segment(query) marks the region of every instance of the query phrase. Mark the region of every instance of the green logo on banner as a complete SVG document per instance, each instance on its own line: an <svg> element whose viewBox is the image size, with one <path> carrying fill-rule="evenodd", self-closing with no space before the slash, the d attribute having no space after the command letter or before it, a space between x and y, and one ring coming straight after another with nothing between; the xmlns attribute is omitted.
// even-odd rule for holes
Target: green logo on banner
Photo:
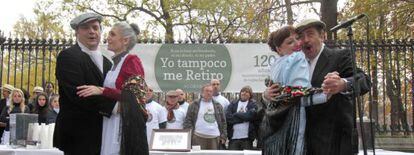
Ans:
<svg viewBox="0 0 414 155"><path fill-rule="evenodd" d="M210 44L163 44L157 54L154 67L155 71L156 79L162 91L174 90L179 88L189 92L199 92L202 85L209 83L211 79L220 79L222 89L225 89L230 80L232 67L232 62L228 50L224 45Z"/></svg>

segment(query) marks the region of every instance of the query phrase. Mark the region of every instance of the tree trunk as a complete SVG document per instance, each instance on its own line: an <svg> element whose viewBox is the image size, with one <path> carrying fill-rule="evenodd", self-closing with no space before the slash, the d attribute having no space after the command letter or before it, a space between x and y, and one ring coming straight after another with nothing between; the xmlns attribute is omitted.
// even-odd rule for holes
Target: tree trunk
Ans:
<svg viewBox="0 0 414 155"><path fill-rule="evenodd" d="M264 13L263 12L262 23L264 24L262 32L261 39L268 39L268 36L270 32L270 13L272 12L268 11ZM268 9L266 8L268 8L270 3L272 3L268 0L263 0L262 3L262 8Z"/></svg>
<svg viewBox="0 0 414 155"><path fill-rule="evenodd" d="M167 0L160 0L160 3L163 14L162 18L164 19L165 23L164 27L166 32L165 33L165 41L171 43L175 42L174 41L174 36L173 27L172 18L171 18L169 10L170 10L169 1Z"/></svg>
<svg viewBox="0 0 414 155"><path fill-rule="evenodd" d="M286 7L287 23L289 25L293 25L293 13L291 4L291 0L284 0L285 2Z"/></svg>
<svg viewBox="0 0 414 155"><path fill-rule="evenodd" d="M397 135L396 128L398 125L399 120L398 109L398 100L396 95L395 94L395 90L396 90L395 86L392 81L391 69L385 69L387 70L386 77L386 93L389 99L391 104L391 109L390 120L391 134L393 135Z"/></svg>
<svg viewBox="0 0 414 155"><path fill-rule="evenodd" d="M337 25L337 4L338 0L322 0L321 2L321 6L320 10L321 14L321 19L326 25L327 38L328 40L332 40L333 38L333 36L331 32L329 32L330 29L336 25Z"/></svg>

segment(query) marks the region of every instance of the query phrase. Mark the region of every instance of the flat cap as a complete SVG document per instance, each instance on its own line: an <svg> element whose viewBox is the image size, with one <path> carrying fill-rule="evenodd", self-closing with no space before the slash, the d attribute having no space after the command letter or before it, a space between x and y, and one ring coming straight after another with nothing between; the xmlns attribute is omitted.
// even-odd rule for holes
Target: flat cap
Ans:
<svg viewBox="0 0 414 155"><path fill-rule="evenodd" d="M173 90L171 90L167 92L166 96L170 96L177 97L179 95L177 91Z"/></svg>
<svg viewBox="0 0 414 155"><path fill-rule="evenodd" d="M11 91L15 89L12 85L8 84L4 84L1 88L2 90L6 90Z"/></svg>
<svg viewBox="0 0 414 155"><path fill-rule="evenodd" d="M319 20L315 19L306 19L302 21L295 26L297 28L295 29L296 33L299 33L308 28L313 27L319 27L323 29L325 29L326 25L325 23Z"/></svg>
<svg viewBox="0 0 414 155"><path fill-rule="evenodd" d="M80 25L84 23L86 23L93 20L99 20L97 21L101 22L103 18L101 15L94 13L86 13L82 14L78 16L71 20L70 24L71 28L76 30L76 28Z"/></svg>
<svg viewBox="0 0 414 155"><path fill-rule="evenodd" d="M35 88L34 86L33 92L43 92L44 91L42 87L38 86L36 86Z"/></svg>

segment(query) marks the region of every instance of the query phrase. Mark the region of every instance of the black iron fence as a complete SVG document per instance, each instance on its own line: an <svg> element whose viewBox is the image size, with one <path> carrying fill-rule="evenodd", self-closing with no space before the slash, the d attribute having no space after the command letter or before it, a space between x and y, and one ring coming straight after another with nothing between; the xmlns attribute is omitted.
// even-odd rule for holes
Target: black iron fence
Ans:
<svg viewBox="0 0 414 155"><path fill-rule="evenodd" d="M372 118L375 123L376 131L380 134L405 135L413 133L414 126L414 91L413 87L414 77L413 72L414 44L414 40L378 40L374 41L359 41L355 42L356 47L357 65L372 77L372 91L363 97L363 107L364 115L368 118ZM0 39L0 62L2 66L0 70L0 80L2 84L7 83L29 91L35 86L42 86L49 81L56 84L55 72L56 56L62 50L74 44L74 40L16 39ZM336 48L345 48L349 45L343 41L327 41L325 45ZM240 43L263 43L267 41L263 40L250 40L246 39L237 41ZM231 100L237 98L238 93L227 93L224 95ZM161 40L140 40L139 43L161 43ZM198 93L189 93L187 97L191 100L198 97ZM164 94L158 92L158 100L164 100ZM190 43L185 41L178 41L175 43ZM257 93L256 97L259 101L261 95ZM222 43L222 41L207 43ZM228 43L234 43L230 41L223 41Z"/></svg>
<svg viewBox="0 0 414 155"><path fill-rule="evenodd" d="M0 47L0 63L2 64L2 68L0 70L0 79L3 85L5 83L10 84L18 88L21 88L30 91L33 87L38 86L44 87L44 84L49 81L56 84L56 79L54 75L55 70L56 58L58 52L73 44L73 40L56 40L48 39L50 40L40 39L14 39L8 38Z"/></svg>

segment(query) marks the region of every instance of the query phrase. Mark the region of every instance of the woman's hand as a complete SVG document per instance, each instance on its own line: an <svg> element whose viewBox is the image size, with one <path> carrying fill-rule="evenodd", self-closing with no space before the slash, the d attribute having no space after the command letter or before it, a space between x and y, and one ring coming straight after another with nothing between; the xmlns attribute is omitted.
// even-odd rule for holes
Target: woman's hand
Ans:
<svg viewBox="0 0 414 155"><path fill-rule="evenodd" d="M269 87L267 87L264 93L264 96L266 100L270 101L277 96L280 95L279 88L280 87L279 84L273 84Z"/></svg>
<svg viewBox="0 0 414 155"><path fill-rule="evenodd" d="M103 92L103 88L101 87L99 87L91 85L84 85L82 86L78 86L77 88L78 92L77 90L77 95L80 97L87 97L95 95L101 95Z"/></svg>

